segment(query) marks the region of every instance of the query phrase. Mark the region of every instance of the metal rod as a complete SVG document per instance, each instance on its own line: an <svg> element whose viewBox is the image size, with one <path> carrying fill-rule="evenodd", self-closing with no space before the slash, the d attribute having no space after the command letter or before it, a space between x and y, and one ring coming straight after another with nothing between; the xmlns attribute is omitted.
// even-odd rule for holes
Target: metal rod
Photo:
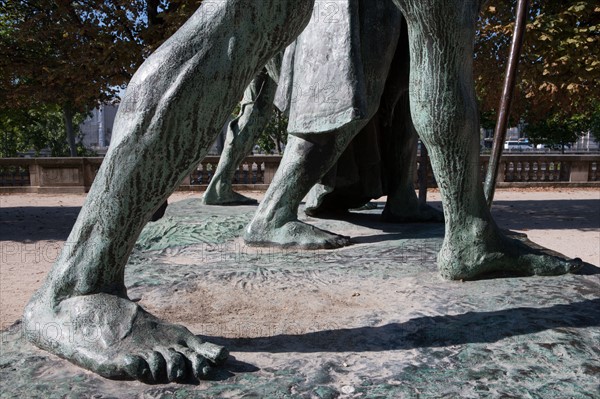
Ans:
<svg viewBox="0 0 600 399"><path fill-rule="evenodd" d="M515 25L504 83L502 95L500 101L497 122L495 128L493 145L486 176L484 190L488 207L491 208L493 201L500 162L510 113L520 55L524 38L526 22L529 8L529 0L519 0L517 4L517 9Z"/></svg>
<svg viewBox="0 0 600 399"><path fill-rule="evenodd" d="M420 149L419 167L417 172L418 176L419 193L418 198L420 206L425 206L427 201L428 177L429 166L428 151L423 142L421 142Z"/></svg>

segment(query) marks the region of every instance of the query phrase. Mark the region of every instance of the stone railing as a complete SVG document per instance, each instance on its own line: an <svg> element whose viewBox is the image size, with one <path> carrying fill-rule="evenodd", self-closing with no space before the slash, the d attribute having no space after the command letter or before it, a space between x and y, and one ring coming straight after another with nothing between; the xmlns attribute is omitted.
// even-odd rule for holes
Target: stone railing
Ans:
<svg viewBox="0 0 600 399"><path fill-rule="evenodd" d="M573 186L578 185L586 185L586 183L600 183L600 155L550 155L506 154L501 159L498 180L500 186L521 185L560 185L569 184ZM481 157L482 172L486 170L489 157Z"/></svg>
<svg viewBox="0 0 600 399"><path fill-rule="evenodd" d="M249 156L245 158L239 166L234 176L233 183L234 187L238 189L259 190L266 190L272 180L281 160L281 156L274 156L265 155L261 156ZM189 177L184 180L180 186L180 190L204 190L207 186L215 173L219 160L219 156L206 156Z"/></svg>
<svg viewBox="0 0 600 399"><path fill-rule="evenodd" d="M0 158L0 192L23 192L46 193L79 193L88 191L104 158Z"/></svg>
<svg viewBox="0 0 600 399"><path fill-rule="evenodd" d="M92 158L0 158L0 192L66 193L79 193L88 191L103 160L100 156ZM234 176L234 186L238 189L265 190L271 182L281 160L281 156L248 156L240 165ZM179 190L204 190L214 175L219 160L219 156L206 156L190 176L183 180Z"/></svg>
<svg viewBox="0 0 600 399"><path fill-rule="evenodd" d="M567 155L557 154L553 155L541 154L506 154L501 157L497 182L497 187L546 187L567 185L573 187L600 187L600 155ZM483 154L480 158L481 178L484 179L489 162L489 156ZM428 187L437 187L430 167L428 173ZM415 175L415 186L419 183Z"/></svg>
<svg viewBox="0 0 600 399"><path fill-rule="evenodd" d="M104 158L0 158L0 192L67 193L79 193L88 191ZM565 155L507 154L501 158L498 182L499 187L560 186L600 187L600 155ZM241 164L234 179L234 187L238 189L265 190L271 182L281 160L281 156L248 156ZM213 175L219 160L219 156L208 156L198 166L181 184L179 190L204 190ZM489 156L481 156L480 163L483 178L488 162ZM435 187L435 181L429 167L428 186ZM418 183L415 175L415 188Z"/></svg>

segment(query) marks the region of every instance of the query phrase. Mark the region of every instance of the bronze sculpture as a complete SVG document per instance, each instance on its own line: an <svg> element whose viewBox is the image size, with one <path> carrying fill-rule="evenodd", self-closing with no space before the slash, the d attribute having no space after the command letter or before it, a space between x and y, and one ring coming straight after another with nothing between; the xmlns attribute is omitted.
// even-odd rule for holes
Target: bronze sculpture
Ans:
<svg viewBox="0 0 600 399"><path fill-rule="evenodd" d="M138 235L153 213L201 159L246 86L264 65L298 36L310 19L315 0L229 0L215 3L211 15L204 15L208 7L201 6L191 19L145 62L132 79L117 118L113 142L65 247L44 284L27 305L23 320L29 340L43 348L108 378L131 378L149 382L173 381L192 376L203 378L207 376L211 365L225 360L227 353L223 348L202 342L184 327L170 324L157 319L128 298L123 276L124 267ZM493 270L516 270L527 274L556 275L572 271L582 263L544 254L505 237L496 226L486 205L478 170L478 117L472 78L473 38L481 1L395 0L407 22L410 53L410 104L415 128L430 150L434 172L442 194L447 233L438 260L441 276L450 279L470 278ZM341 145L334 138L321 136L299 137L291 145L306 152L311 163L324 163L320 151L310 152L313 147L327 148ZM326 171L318 168L289 176L295 165L292 160L279 169L282 178L309 179ZM364 113L355 110L354 105L342 116L351 125L364 124ZM57 325L61 333L51 337L41 334L40 327ZM344 245L345 239L328 233L333 246ZM293 230L306 228L292 224L287 233L293 236Z"/></svg>

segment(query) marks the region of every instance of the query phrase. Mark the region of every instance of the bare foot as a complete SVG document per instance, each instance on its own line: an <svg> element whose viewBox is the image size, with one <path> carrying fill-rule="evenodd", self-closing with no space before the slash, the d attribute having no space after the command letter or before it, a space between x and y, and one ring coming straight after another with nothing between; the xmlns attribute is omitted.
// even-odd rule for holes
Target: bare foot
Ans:
<svg viewBox="0 0 600 399"><path fill-rule="evenodd" d="M226 360L227 352L224 348L210 343L205 343L195 336L185 327L164 322L145 311L141 307L127 299L107 294L96 294L65 299L53 308L49 306L50 301L35 297L27 305L24 316L24 324L27 337L30 341L39 347L53 353L89 370L111 379L134 379L149 383L159 383L208 378L212 364L220 364Z"/></svg>
<svg viewBox="0 0 600 399"><path fill-rule="evenodd" d="M237 205L257 205L258 201L252 198L247 197L232 190L228 190L225 192L220 192L217 194L208 191L203 195L202 199L202 203L205 205L236 206Z"/></svg>
<svg viewBox="0 0 600 399"><path fill-rule="evenodd" d="M317 228L313 226L296 220L288 222L279 227L266 226L254 221L246 228L244 235L244 239L247 244L251 246L280 246L286 248L315 249L334 249L350 245L351 242L349 237L343 236Z"/></svg>
<svg viewBox="0 0 600 399"><path fill-rule="evenodd" d="M462 237L450 241L445 240L438 257L438 266L442 277L453 280L464 279L472 279L484 275L499 272L505 272L523 275L553 276L566 274L579 270L584 264L580 258L568 259L563 255L536 245L530 241L523 235L513 235L512 239L494 229L483 237Z"/></svg>

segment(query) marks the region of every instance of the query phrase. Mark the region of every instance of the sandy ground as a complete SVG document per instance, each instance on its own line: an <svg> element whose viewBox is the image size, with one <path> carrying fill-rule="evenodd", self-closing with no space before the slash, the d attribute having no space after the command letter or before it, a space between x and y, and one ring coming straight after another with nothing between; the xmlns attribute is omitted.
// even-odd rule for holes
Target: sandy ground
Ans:
<svg viewBox="0 0 600 399"><path fill-rule="evenodd" d="M28 299L36 288L40 286L67 237L86 195L30 195L0 195L0 331L17 321ZM525 233L534 242L562 253L569 257L578 257L595 265L600 265L600 191L596 189L565 189L545 190L509 189L497 191L494 209L494 216L501 227ZM199 196L199 193L177 192L169 199L170 203ZM434 206L441 207L438 192L434 190L428 194L428 199ZM247 192L243 194L260 200L264 194L259 192Z"/></svg>

